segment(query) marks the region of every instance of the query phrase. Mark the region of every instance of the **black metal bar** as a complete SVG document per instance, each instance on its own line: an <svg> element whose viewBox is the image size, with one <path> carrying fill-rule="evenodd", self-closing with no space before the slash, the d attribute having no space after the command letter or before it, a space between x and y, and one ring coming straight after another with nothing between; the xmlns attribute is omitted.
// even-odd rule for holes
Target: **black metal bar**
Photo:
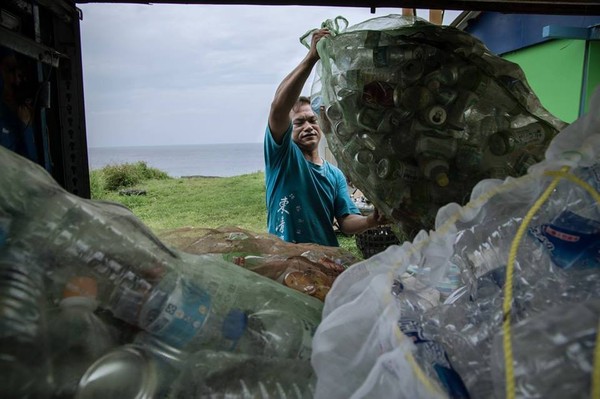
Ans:
<svg viewBox="0 0 600 399"><path fill-rule="evenodd" d="M81 52L80 31L79 19L73 18L69 23L54 17L54 27L53 31L57 49L70 57L62 63L57 71L57 107L52 108L58 108L59 126L58 131L51 132L51 136L60 135L60 158L55 160L55 164L60 162L56 171L62 171L62 181L55 177L67 191L84 198L90 198L90 188L87 144L85 124L84 101Z"/></svg>
<svg viewBox="0 0 600 399"><path fill-rule="evenodd" d="M59 64L59 59L65 56L54 49L41 44L33 40L0 26L0 45L4 46L22 54L30 57L34 59L51 65L56 68Z"/></svg>

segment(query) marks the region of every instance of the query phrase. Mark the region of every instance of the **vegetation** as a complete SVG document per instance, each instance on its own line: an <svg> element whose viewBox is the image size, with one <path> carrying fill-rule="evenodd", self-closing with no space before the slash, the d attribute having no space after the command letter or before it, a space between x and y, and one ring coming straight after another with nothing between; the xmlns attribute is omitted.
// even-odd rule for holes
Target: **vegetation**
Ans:
<svg viewBox="0 0 600 399"><path fill-rule="evenodd" d="M92 196L96 195L101 196L103 191L111 191L134 186L148 180L161 180L170 179L167 173L155 168L149 167L143 160L132 164L128 163L113 165L109 165L98 171L92 173L91 179Z"/></svg>
<svg viewBox="0 0 600 399"><path fill-rule="evenodd" d="M177 228L187 226L213 228L223 226L236 226L253 231L264 232L266 228L266 214L264 172L259 172L240 176L219 178L203 177L170 179L166 173L149 167L142 161L135 164L112 165L92 171L90 179L92 198L119 202L131 209L136 216L154 231ZM363 258L356 246L354 237L338 236L341 246L349 250L356 256ZM132 194L144 190L146 195L123 195L119 192L124 188L130 188Z"/></svg>

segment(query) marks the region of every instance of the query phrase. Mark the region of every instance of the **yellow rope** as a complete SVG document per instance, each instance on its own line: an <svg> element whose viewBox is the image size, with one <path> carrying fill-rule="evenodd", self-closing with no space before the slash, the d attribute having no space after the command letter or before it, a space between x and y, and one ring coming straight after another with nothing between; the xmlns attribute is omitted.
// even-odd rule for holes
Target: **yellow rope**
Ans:
<svg viewBox="0 0 600 399"><path fill-rule="evenodd" d="M407 351L404 355L406 359L411 367L417 378L429 392L434 393L440 396L446 396L435 383L427 376L414 357L410 351ZM397 324L394 327L394 332L397 339L400 342L408 338L403 334Z"/></svg>
<svg viewBox="0 0 600 399"><path fill-rule="evenodd" d="M571 181L577 184L583 188L593 197L596 202L600 203L600 195L591 185L572 174L561 170L562 171L550 171L543 173L549 176L557 176Z"/></svg>

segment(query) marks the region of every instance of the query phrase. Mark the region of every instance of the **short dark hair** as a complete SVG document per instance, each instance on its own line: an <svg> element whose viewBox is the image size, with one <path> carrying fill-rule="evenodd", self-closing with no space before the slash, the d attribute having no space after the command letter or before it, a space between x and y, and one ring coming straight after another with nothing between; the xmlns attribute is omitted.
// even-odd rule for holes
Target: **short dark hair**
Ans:
<svg viewBox="0 0 600 399"><path fill-rule="evenodd" d="M303 105L303 104L307 104L310 105L311 103L310 97L304 96L300 96L292 108L293 111L297 111L299 107Z"/></svg>

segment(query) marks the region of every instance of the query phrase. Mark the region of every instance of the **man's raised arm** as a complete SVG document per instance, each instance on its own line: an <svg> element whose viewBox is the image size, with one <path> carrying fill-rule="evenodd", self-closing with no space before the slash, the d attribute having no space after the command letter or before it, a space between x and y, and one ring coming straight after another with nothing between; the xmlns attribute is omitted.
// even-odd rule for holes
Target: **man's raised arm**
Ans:
<svg viewBox="0 0 600 399"><path fill-rule="evenodd" d="M296 102L302 91L303 87L319 57L316 49L316 45L319 40L329 34L328 29L321 29L313 33L311 43L311 47L309 51L302 61L286 76L277 89L271 105L268 123L274 140L276 143L280 144L284 134L288 128L290 123L290 111Z"/></svg>

